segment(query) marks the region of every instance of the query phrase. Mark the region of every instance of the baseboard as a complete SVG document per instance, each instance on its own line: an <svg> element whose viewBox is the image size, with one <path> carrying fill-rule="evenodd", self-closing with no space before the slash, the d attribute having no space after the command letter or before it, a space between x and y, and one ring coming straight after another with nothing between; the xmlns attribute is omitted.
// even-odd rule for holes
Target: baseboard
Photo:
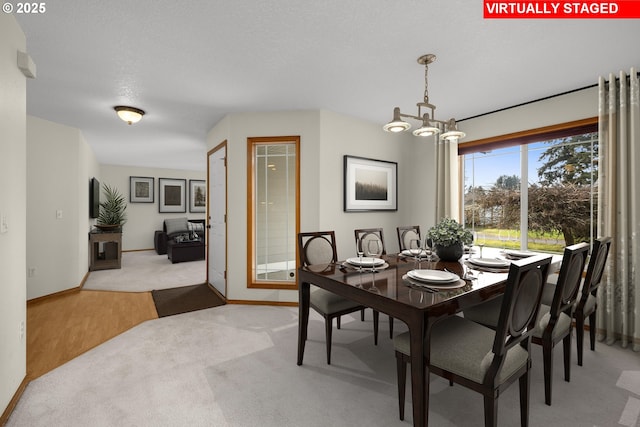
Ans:
<svg viewBox="0 0 640 427"><path fill-rule="evenodd" d="M8 421L9 418L12 413L30 381L25 376L7 407L0 417L0 426L4 426Z"/></svg>
<svg viewBox="0 0 640 427"><path fill-rule="evenodd" d="M27 306L41 302L51 298L56 298L68 294L75 293L80 291L82 286L83 286L87 276L85 278L79 286L54 293L31 299L27 301Z"/></svg>
<svg viewBox="0 0 640 427"><path fill-rule="evenodd" d="M267 301L245 300L226 300L228 304L251 305L257 305L278 306L297 307L299 302L293 302L271 301Z"/></svg>

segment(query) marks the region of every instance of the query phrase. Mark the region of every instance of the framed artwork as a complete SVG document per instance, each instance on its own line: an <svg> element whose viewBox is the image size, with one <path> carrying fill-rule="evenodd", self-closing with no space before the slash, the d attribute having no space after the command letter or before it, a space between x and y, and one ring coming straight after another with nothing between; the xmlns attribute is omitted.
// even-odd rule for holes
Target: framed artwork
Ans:
<svg viewBox="0 0 640 427"><path fill-rule="evenodd" d="M130 176L130 199L129 199L131 203L154 203L154 182L155 178L151 177L142 177Z"/></svg>
<svg viewBox="0 0 640 427"><path fill-rule="evenodd" d="M345 155L344 160L344 212L377 211L397 211L397 164L398 163Z"/></svg>
<svg viewBox="0 0 640 427"><path fill-rule="evenodd" d="M189 211L193 213L200 213L206 211L206 182L203 180L189 180Z"/></svg>
<svg viewBox="0 0 640 427"><path fill-rule="evenodd" d="M159 213L186 213L186 179L159 178Z"/></svg>

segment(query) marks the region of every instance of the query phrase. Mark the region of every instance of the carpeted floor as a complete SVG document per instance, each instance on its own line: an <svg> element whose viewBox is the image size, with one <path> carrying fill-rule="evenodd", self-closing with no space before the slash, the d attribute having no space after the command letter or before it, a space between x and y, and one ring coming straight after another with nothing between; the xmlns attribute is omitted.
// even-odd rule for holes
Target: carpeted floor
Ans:
<svg viewBox="0 0 640 427"><path fill-rule="evenodd" d="M326 365L323 319L313 311L310 315L309 330L303 366L296 366L298 313L297 308L229 305L147 321L76 358L30 383L7 423L7 427L68 426L173 426L260 427L391 426L406 427L412 425L410 392L408 387L405 422L398 419L396 362L386 320L380 322L379 346L373 346L371 310L366 310L366 322L360 322L359 314L343 316L341 331L334 328L332 365ZM596 351L585 350L584 367L578 367L574 350L572 357L571 383L562 379L562 345L554 350L553 406L544 405L542 354L540 346L533 346L531 382L530 423L532 427L585 427L640 426L640 358L638 353L597 342ZM480 395L460 386L450 387L446 381L431 375L429 425L434 427L483 426L483 401ZM500 395L498 426L520 426L517 382ZM397 334L407 329L402 322L396 322Z"/></svg>
<svg viewBox="0 0 640 427"><path fill-rule="evenodd" d="M141 292L200 284L206 282L206 260L195 261L172 264L166 255L159 255L153 250L144 251L122 252L122 269L99 270L91 272L83 287L84 290L99 290L129 292Z"/></svg>
<svg viewBox="0 0 640 427"><path fill-rule="evenodd" d="M206 284L197 285L152 291L153 300L159 317L164 317L223 305L226 303Z"/></svg>

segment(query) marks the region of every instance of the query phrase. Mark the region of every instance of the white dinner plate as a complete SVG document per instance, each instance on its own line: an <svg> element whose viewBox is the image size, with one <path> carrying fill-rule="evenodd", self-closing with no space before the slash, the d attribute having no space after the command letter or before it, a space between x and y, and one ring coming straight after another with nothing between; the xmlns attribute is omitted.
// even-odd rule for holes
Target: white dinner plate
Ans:
<svg viewBox="0 0 640 427"><path fill-rule="evenodd" d="M362 257L360 262L360 258L356 257L352 258L347 258L346 262L352 265L358 266L369 267L374 266L372 265L378 266L382 265L386 262L383 259L370 257Z"/></svg>
<svg viewBox="0 0 640 427"><path fill-rule="evenodd" d="M505 254L513 257L524 258L529 257L534 255L536 253L529 251L524 251L507 249L504 252Z"/></svg>
<svg viewBox="0 0 640 427"><path fill-rule="evenodd" d="M500 259L484 258L468 258L468 262L475 265L483 267L496 268L505 268L509 267L510 263L509 261Z"/></svg>
<svg viewBox="0 0 640 427"><path fill-rule="evenodd" d="M445 271L438 270L420 269L415 270L411 270L406 274L411 278L423 282L443 284L451 283L460 280L459 276L453 273Z"/></svg>
<svg viewBox="0 0 640 427"><path fill-rule="evenodd" d="M413 279L407 274L402 277L402 279L414 286L436 290L448 290L463 287L466 285L466 282L462 280L456 280L452 282L445 283L439 282L426 282Z"/></svg>
<svg viewBox="0 0 640 427"><path fill-rule="evenodd" d="M354 265L349 263L345 261L341 264L345 267L351 269L359 270L360 269L364 272L371 272L372 270L372 265L364 266L366 265L360 266ZM389 264L385 262L382 262L384 263L380 265L376 265L376 270L383 270L389 268Z"/></svg>
<svg viewBox="0 0 640 427"><path fill-rule="evenodd" d="M402 255L411 257L415 257L415 255L410 251L412 250L403 250L401 253ZM425 250L422 250L419 256L420 257L427 257L427 254Z"/></svg>

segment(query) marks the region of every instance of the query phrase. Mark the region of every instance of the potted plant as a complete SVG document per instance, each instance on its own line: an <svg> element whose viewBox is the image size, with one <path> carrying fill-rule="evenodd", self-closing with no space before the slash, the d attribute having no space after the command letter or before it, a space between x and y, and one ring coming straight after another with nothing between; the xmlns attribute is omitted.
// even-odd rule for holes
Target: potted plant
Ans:
<svg viewBox="0 0 640 427"><path fill-rule="evenodd" d="M96 227L102 230L113 230L120 229L126 221L126 209L127 205L126 200L122 194L114 187L111 187L104 183L103 188L104 200L100 204L99 214L97 220Z"/></svg>
<svg viewBox="0 0 640 427"><path fill-rule="evenodd" d="M463 253L463 245L472 243L473 239L473 234L452 218L444 218L435 226L429 229L427 236L439 257L443 261L456 261L460 259Z"/></svg>

